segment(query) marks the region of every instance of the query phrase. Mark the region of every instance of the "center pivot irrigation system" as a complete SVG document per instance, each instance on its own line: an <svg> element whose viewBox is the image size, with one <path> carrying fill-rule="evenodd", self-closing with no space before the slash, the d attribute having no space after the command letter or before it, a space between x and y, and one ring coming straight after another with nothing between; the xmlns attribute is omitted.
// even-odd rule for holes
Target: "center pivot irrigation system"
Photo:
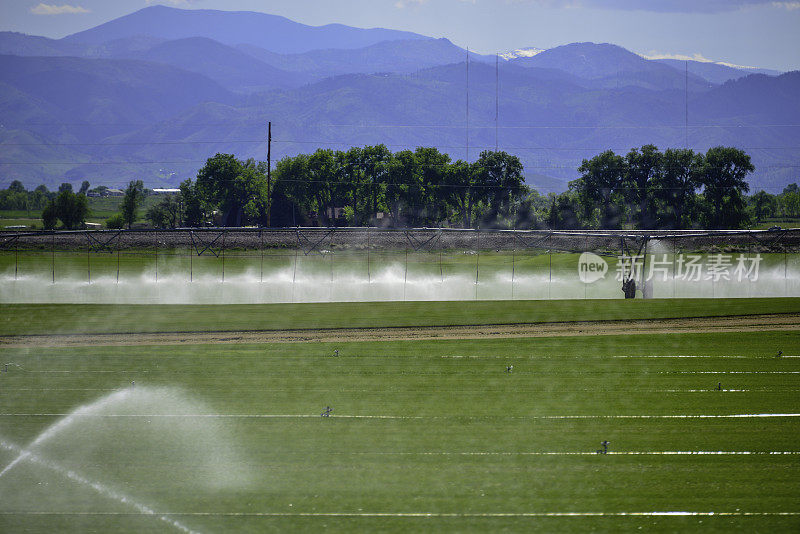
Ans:
<svg viewBox="0 0 800 534"><path fill-rule="evenodd" d="M155 283L169 269L174 277L177 269L186 282L196 281L199 273L213 272L220 282L231 281L246 269L249 282L296 283L303 272L315 271L317 283L335 284L341 280L375 283L389 264L398 271L405 301L405 285L438 278L442 284L459 279L461 284L475 282L474 298L622 298L620 286L633 279L631 296L652 297L700 296L791 296L800 291L800 229L693 231L597 231L487 230L428 228L390 229L341 227L227 228L184 228L160 230L92 230L0 233L0 271L7 281L34 275L41 281L47 276L53 284L67 275L74 281L84 269L83 281L91 283L102 277L118 281L133 272L124 266L139 265ZM581 275L581 264L593 260L600 275L589 280ZM547 284L547 293L525 292L525 285ZM742 280L749 284L746 292L730 292ZM708 293L686 284L710 282ZM491 283L502 285L501 281L511 288L492 292ZM279 269L288 270L289 278L272 276ZM478 297L478 284L484 285L483 296ZM461 294L442 298L467 298Z"/></svg>

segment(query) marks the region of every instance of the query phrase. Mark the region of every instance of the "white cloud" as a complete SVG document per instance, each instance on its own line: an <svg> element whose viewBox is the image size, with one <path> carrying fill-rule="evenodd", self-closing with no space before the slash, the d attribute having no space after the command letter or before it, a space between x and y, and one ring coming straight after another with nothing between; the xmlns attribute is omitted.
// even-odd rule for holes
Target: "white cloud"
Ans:
<svg viewBox="0 0 800 534"><path fill-rule="evenodd" d="M64 5L58 6L49 4L41 3L29 9L30 13L36 15L52 15L75 14L81 14L90 13L91 11L81 6Z"/></svg>
<svg viewBox="0 0 800 534"><path fill-rule="evenodd" d="M795 10L800 9L800 1L782 1L780 2L772 2L773 6L781 8L788 10Z"/></svg>
<svg viewBox="0 0 800 534"><path fill-rule="evenodd" d="M397 0L394 5L395 8L402 9L408 7L418 7L423 5L429 3L429 0ZM473 4L473 5L477 4L477 0L458 0L463 3Z"/></svg>
<svg viewBox="0 0 800 534"><path fill-rule="evenodd" d="M712 60L705 57L701 53L696 53L691 56L683 54L660 53L653 51L646 54L638 54L643 58L651 60L664 59L673 59L683 61L695 61L705 63L712 63L738 69L757 69L757 67L739 65L731 63Z"/></svg>
<svg viewBox="0 0 800 534"><path fill-rule="evenodd" d="M800 1L796 0L785 1L763 0L660 0L656 1L644 0L505 0L511 3L532 3L551 8L589 8L614 10L689 13L703 13L707 14L733 11L762 6L770 6L789 10L800 9Z"/></svg>
<svg viewBox="0 0 800 534"><path fill-rule="evenodd" d="M145 0L146 5L160 4L164 4L176 6L188 6L196 4L201 0Z"/></svg>
<svg viewBox="0 0 800 534"><path fill-rule="evenodd" d="M411 6L419 6L423 4L427 3L428 0L397 0L394 5L396 8L401 9Z"/></svg>

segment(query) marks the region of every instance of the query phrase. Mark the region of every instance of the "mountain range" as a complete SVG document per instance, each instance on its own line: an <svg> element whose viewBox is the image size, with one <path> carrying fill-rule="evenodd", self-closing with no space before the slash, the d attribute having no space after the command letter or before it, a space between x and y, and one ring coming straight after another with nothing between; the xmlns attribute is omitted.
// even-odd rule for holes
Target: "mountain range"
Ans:
<svg viewBox="0 0 800 534"><path fill-rule="evenodd" d="M544 192L565 190L582 159L611 148L620 153L651 142L662 148L690 146L700 151L721 144L739 147L750 153L758 171L750 179L754 190L778 191L795 178L800 147L800 71L783 74L694 61L650 60L612 44L575 43L547 50L519 51L498 57L470 53L448 41L396 30L355 28L339 25L311 27L280 17L258 13L191 10L154 6L59 40L0 31L0 187L17 178L29 186L83 181L117 187L139 177L150 187L171 186L195 174L206 158L220 151L265 160L267 120L273 122L273 158L325 148L384 143L392 150L435 145L456 159L474 159L481 150L501 148L522 158L529 183Z"/></svg>

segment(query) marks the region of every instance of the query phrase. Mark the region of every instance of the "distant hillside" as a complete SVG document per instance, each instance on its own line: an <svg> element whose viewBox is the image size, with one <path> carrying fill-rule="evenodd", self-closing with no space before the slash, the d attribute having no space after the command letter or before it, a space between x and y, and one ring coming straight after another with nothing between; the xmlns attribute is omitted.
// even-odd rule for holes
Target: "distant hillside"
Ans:
<svg viewBox="0 0 800 534"><path fill-rule="evenodd" d="M82 55L85 48L83 45L67 43L43 37L29 35L21 33L4 31L6 32L0 32L0 55L39 56L58 56L73 55L77 56Z"/></svg>
<svg viewBox="0 0 800 534"><path fill-rule="evenodd" d="M168 66L138 61L97 59L0 56L0 81L13 87L19 91L52 105L65 120L73 122L96 123L112 128L125 128L127 124L161 120L204 101L232 102L234 97L216 83L202 76Z"/></svg>
<svg viewBox="0 0 800 534"><path fill-rule="evenodd" d="M446 39L406 40L387 41L356 49L339 49L317 50L300 54L281 55L250 45L239 45L239 49L264 62L284 70L298 72L321 78L344 74L385 72L400 73L409 73L435 66L464 61L466 50L456 46ZM471 54L472 59L480 59L479 55Z"/></svg>
<svg viewBox="0 0 800 534"><path fill-rule="evenodd" d="M253 12L237 12L206 10L186 10L157 5L148 7L88 30L74 34L63 39L67 43L97 44L138 35L146 35L172 40L194 37L206 37L228 45L249 44L282 54L302 53L312 50L335 48L359 48L390 40L428 39L415 33L384 29L363 29L334 24L317 27L301 24L279 16Z"/></svg>
<svg viewBox="0 0 800 534"><path fill-rule="evenodd" d="M729 80L733 80L747 76L751 74L765 74L773 76L782 74L782 72L768 69L752 69L736 68L711 62L689 61L670 59L659 59L655 61L663 63L681 71L685 71L688 62L688 67L689 73L699 76L715 84L722 84Z"/></svg>
<svg viewBox="0 0 800 534"><path fill-rule="evenodd" d="M655 90L684 89L686 85L686 73L664 64L648 60L621 47L612 44L574 43L547 50L530 57L518 57L508 61L519 66L558 69L588 80L593 80L598 85L609 88L627 85L633 85ZM698 75L689 74L689 90L700 90L708 88L710 84Z"/></svg>
<svg viewBox="0 0 800 534"><path fill-rule="evenodd" d="M143 52L130 54L143 60L167 64L204 75L231 90L263 90L295 87L308 82L311 78L307 76L282 70L259 60L243 52L210 39L201 37L193 37L161 43Z"/></svg>

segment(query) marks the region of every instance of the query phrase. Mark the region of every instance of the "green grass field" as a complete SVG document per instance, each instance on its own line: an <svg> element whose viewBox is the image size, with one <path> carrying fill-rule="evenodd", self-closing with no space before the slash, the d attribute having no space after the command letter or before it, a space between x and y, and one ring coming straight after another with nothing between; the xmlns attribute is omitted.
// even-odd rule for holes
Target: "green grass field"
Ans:
<svg viewBox="0 0 800 534"><path fill-rule="evenodd" d="M381 342L110 346L99 340L87 347L11 347L0 342L0 362L11 364L0 376L0 469L7 467L28 446L33 454L0 476L0 532L105 531L293 531L614 532L625 531L791 532L800 529L800 416L800 358L774 358L776 351L800 357L800 335L793 330L735 333L700 333ZM738 300L499 302L268 305L258 306L110 306L4 305L0 335L62 333L229 330L371 326L381 327L609 319L631 319L799 312L799 299ZM609 455L595 454L602 440L610 441ZM329 419L318 416L327 405L335 410Z"/></svg>
<svg viewBox="0 0 800 534"><path fill-rule="evenodd" d="M88 197L89 213L85 222L104 224L107 219L120 211L120 207L123 197ZM41 217L42 210L0 210L0 229L7 226L22 225L26 226L28 230L42 229L43 225ZM145 215L148 209L165 197L154 195L147 195L137 212L137 223L145 222Z"/></svg>

